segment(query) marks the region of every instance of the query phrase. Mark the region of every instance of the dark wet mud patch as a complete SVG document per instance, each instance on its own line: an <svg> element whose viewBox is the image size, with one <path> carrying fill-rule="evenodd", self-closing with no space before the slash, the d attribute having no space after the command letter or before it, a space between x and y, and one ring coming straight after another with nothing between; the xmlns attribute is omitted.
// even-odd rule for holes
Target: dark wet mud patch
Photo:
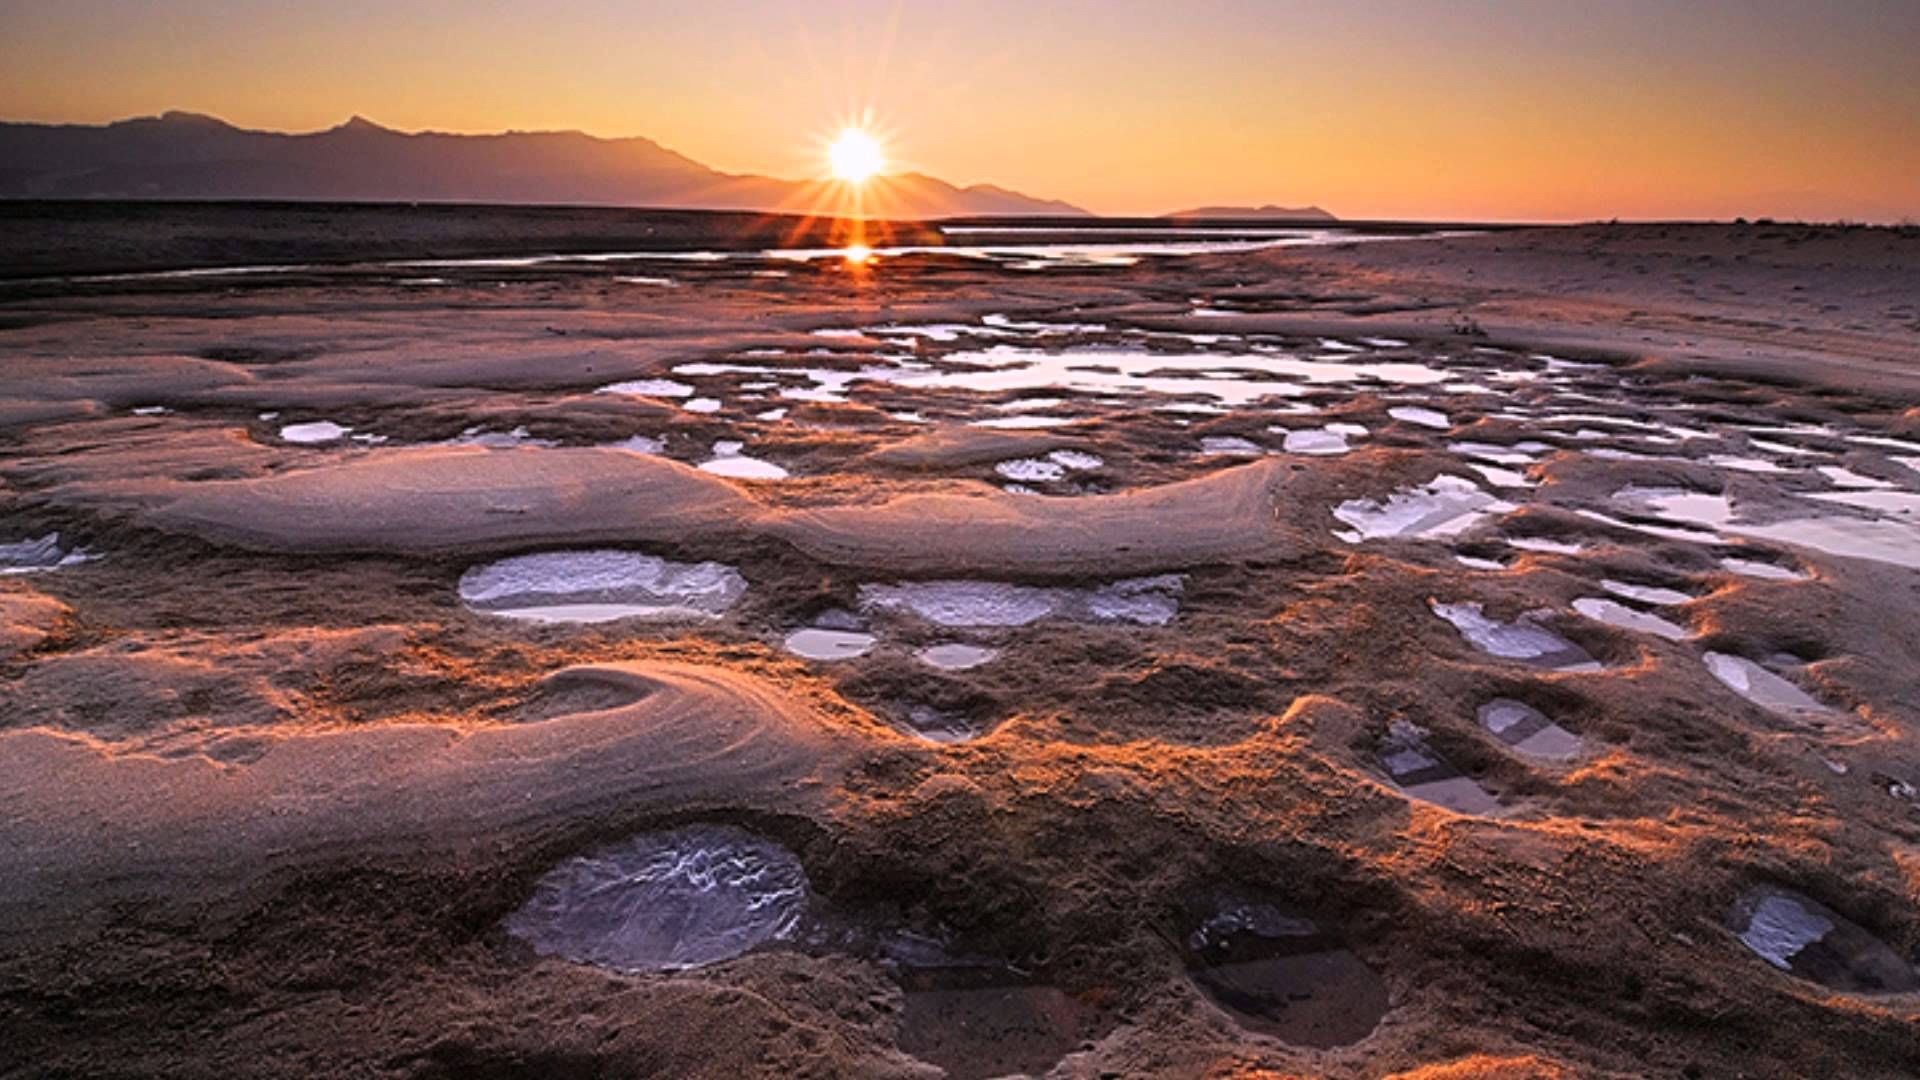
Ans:
<svg viewBox="0 0 1920 1080"><path fill-rule="evenodd" d="M871 661L836 686L842 695L905 734L939 743L961 742L980 737L995 728L1006 716L1005 707L991 689L966 672L943 675L908 657L889 655Z"/></svg>
<svg viewBox="0 0 1920 1080"><path fill-rule="evenodd" d="M1391 1005L1385 982L1337 936L1314 921L1270 903L1235 897L1224 901L1202 916L1183 942L1187 971L1197 987L1246 1029L1298 1046L1325 1048L1354 1044L1372 1033Z"/></svg>
<svg viewBox="0 0 1920 1080"><path fill-rule="evenodd" d="M1012 1074L1040 1075L1050 1070L1066 1055L1095 1040L1114 1025L1108 1012L1084 996L1077 996L1003 964L977 963L934 966L902 966L895 975L905 995L898 1040L901 1049L917 1058L945 1069L950 1080L980 1080Z"/></svg>
<svg viewBox="0 0 1920 1080"><path fill-rule="evenodd" d="M260 344L236 344L204 347L193 354L201 358L215 362L252 365L267 365L309 359L319 354L318 349L279 346Z"/></svg>
<svg viewBox="0 0 1920 1080"><path fill-rule="evenodd" d="M511 718L524 723L540 722L567 716L592 713L622 708L641 700L651 693L651 688L639 680L592 669L558 672L539 683L527 700L512 713Z"/></svg>
<svg viewBox="0 0 1920 1080"><path fill-rule="evenodd" d="M1084 691L1077 713L1103 730L1125 738L1151 731L1154 737L1191 745L1222 745L1242 740L1259 731L1263 718L1281 713L1293 696L1228 662L1214 663L1194 656L1160 658L1145 666L1106 675L1090 692Z"/></svg>
<svg viewBox="0 0 1920 1080"><path fill-rule="evenodd" d="M1748 949L1774 967L1798 977L1847 993L1900 993L1920 990L1920 971L1871 932L1810 897L1784 888L1761 884L1740 895L1728 912L1726 923Z"/></svg>

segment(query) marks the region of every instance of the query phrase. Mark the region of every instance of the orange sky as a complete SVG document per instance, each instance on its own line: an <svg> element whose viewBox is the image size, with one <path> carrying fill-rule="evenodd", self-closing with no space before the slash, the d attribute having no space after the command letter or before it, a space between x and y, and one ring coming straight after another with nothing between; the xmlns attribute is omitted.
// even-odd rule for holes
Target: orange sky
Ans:
<svg viewBox="0 0 1920 1080"><path fill-rule="evenodd" d="M403 130L580 129L603 135L643 134L718 169L797 177L821 174L820 138L840 119L871 106L895 164L961 183L991 182L1109 213L1157 213L1199 204L1318 203L1343 216L1447 219L1759 216L1920 220L1920 2L1448 0L1444 2L930 3L654 3L608 0L283 3L266 0L0 2L0 119L97 122L177 108L210 113L245 126L301 131L330 126L355 113Z"/></svg>

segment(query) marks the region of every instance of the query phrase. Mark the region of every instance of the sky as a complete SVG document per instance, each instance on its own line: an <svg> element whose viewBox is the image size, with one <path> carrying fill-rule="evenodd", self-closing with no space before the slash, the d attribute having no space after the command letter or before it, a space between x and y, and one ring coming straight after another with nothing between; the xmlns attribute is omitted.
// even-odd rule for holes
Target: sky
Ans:
<svg viewBox="0 0 1920 1080"><path fill-rule="evenodd" d="M1314 3L1291 0L858 2L374 0L0 0L0 119L92 123L185 108L249 127L296 131L328 128L357 113L388 127L466 132L577 129L604 136L643 135L718 169L799 178L824 174L824 139L850 118L870 116L893 170L916 169L959 184L991 182L1108 214L1155 214L1199 205L1318 204L1344 217L1442 220L1773 217L1920 221L1920 0L1372 0Z"/></svg>

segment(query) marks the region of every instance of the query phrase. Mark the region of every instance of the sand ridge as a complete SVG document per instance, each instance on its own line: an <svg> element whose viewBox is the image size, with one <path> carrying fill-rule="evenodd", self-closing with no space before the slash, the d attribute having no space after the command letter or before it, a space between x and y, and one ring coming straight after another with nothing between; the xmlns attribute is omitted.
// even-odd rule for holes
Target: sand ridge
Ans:
<svg viewBox="0 0 1920 1080"><path fill-rule="evenodd" d="M781 808L815 800L865 735L829 720L763 682L711 666L628 662L570 667L549 677L563 686L593 685L609 695L586 709L529 722L464 729L415 723L280 738L254 760L229 766L198 756L171 759L131 753L38 728L0 733L0 792L8 806L0 896L1 924L29 937L69 931L57 920L25 919L65 892L173 892L167 881L245 889L266 873L284 874L331 857L344 844L390 858L431 857L538 831L552 823L613 812L630 814L711 803ZM104 827L118 838L103 848L85 839Z"/></svg>

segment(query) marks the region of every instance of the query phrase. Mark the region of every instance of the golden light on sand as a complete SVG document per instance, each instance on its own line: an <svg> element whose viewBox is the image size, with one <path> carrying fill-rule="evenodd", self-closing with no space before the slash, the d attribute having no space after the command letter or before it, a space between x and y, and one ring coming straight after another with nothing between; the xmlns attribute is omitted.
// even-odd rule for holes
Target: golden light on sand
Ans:
<svg viewBox="0 0 1920 1080"><path fill-rule="evenodd" d="M886 162L878 139L858 127L850 127L843 130L828 147L828 158L832 174L835 179L855 184L861 183L880 172Z"/></svg>

